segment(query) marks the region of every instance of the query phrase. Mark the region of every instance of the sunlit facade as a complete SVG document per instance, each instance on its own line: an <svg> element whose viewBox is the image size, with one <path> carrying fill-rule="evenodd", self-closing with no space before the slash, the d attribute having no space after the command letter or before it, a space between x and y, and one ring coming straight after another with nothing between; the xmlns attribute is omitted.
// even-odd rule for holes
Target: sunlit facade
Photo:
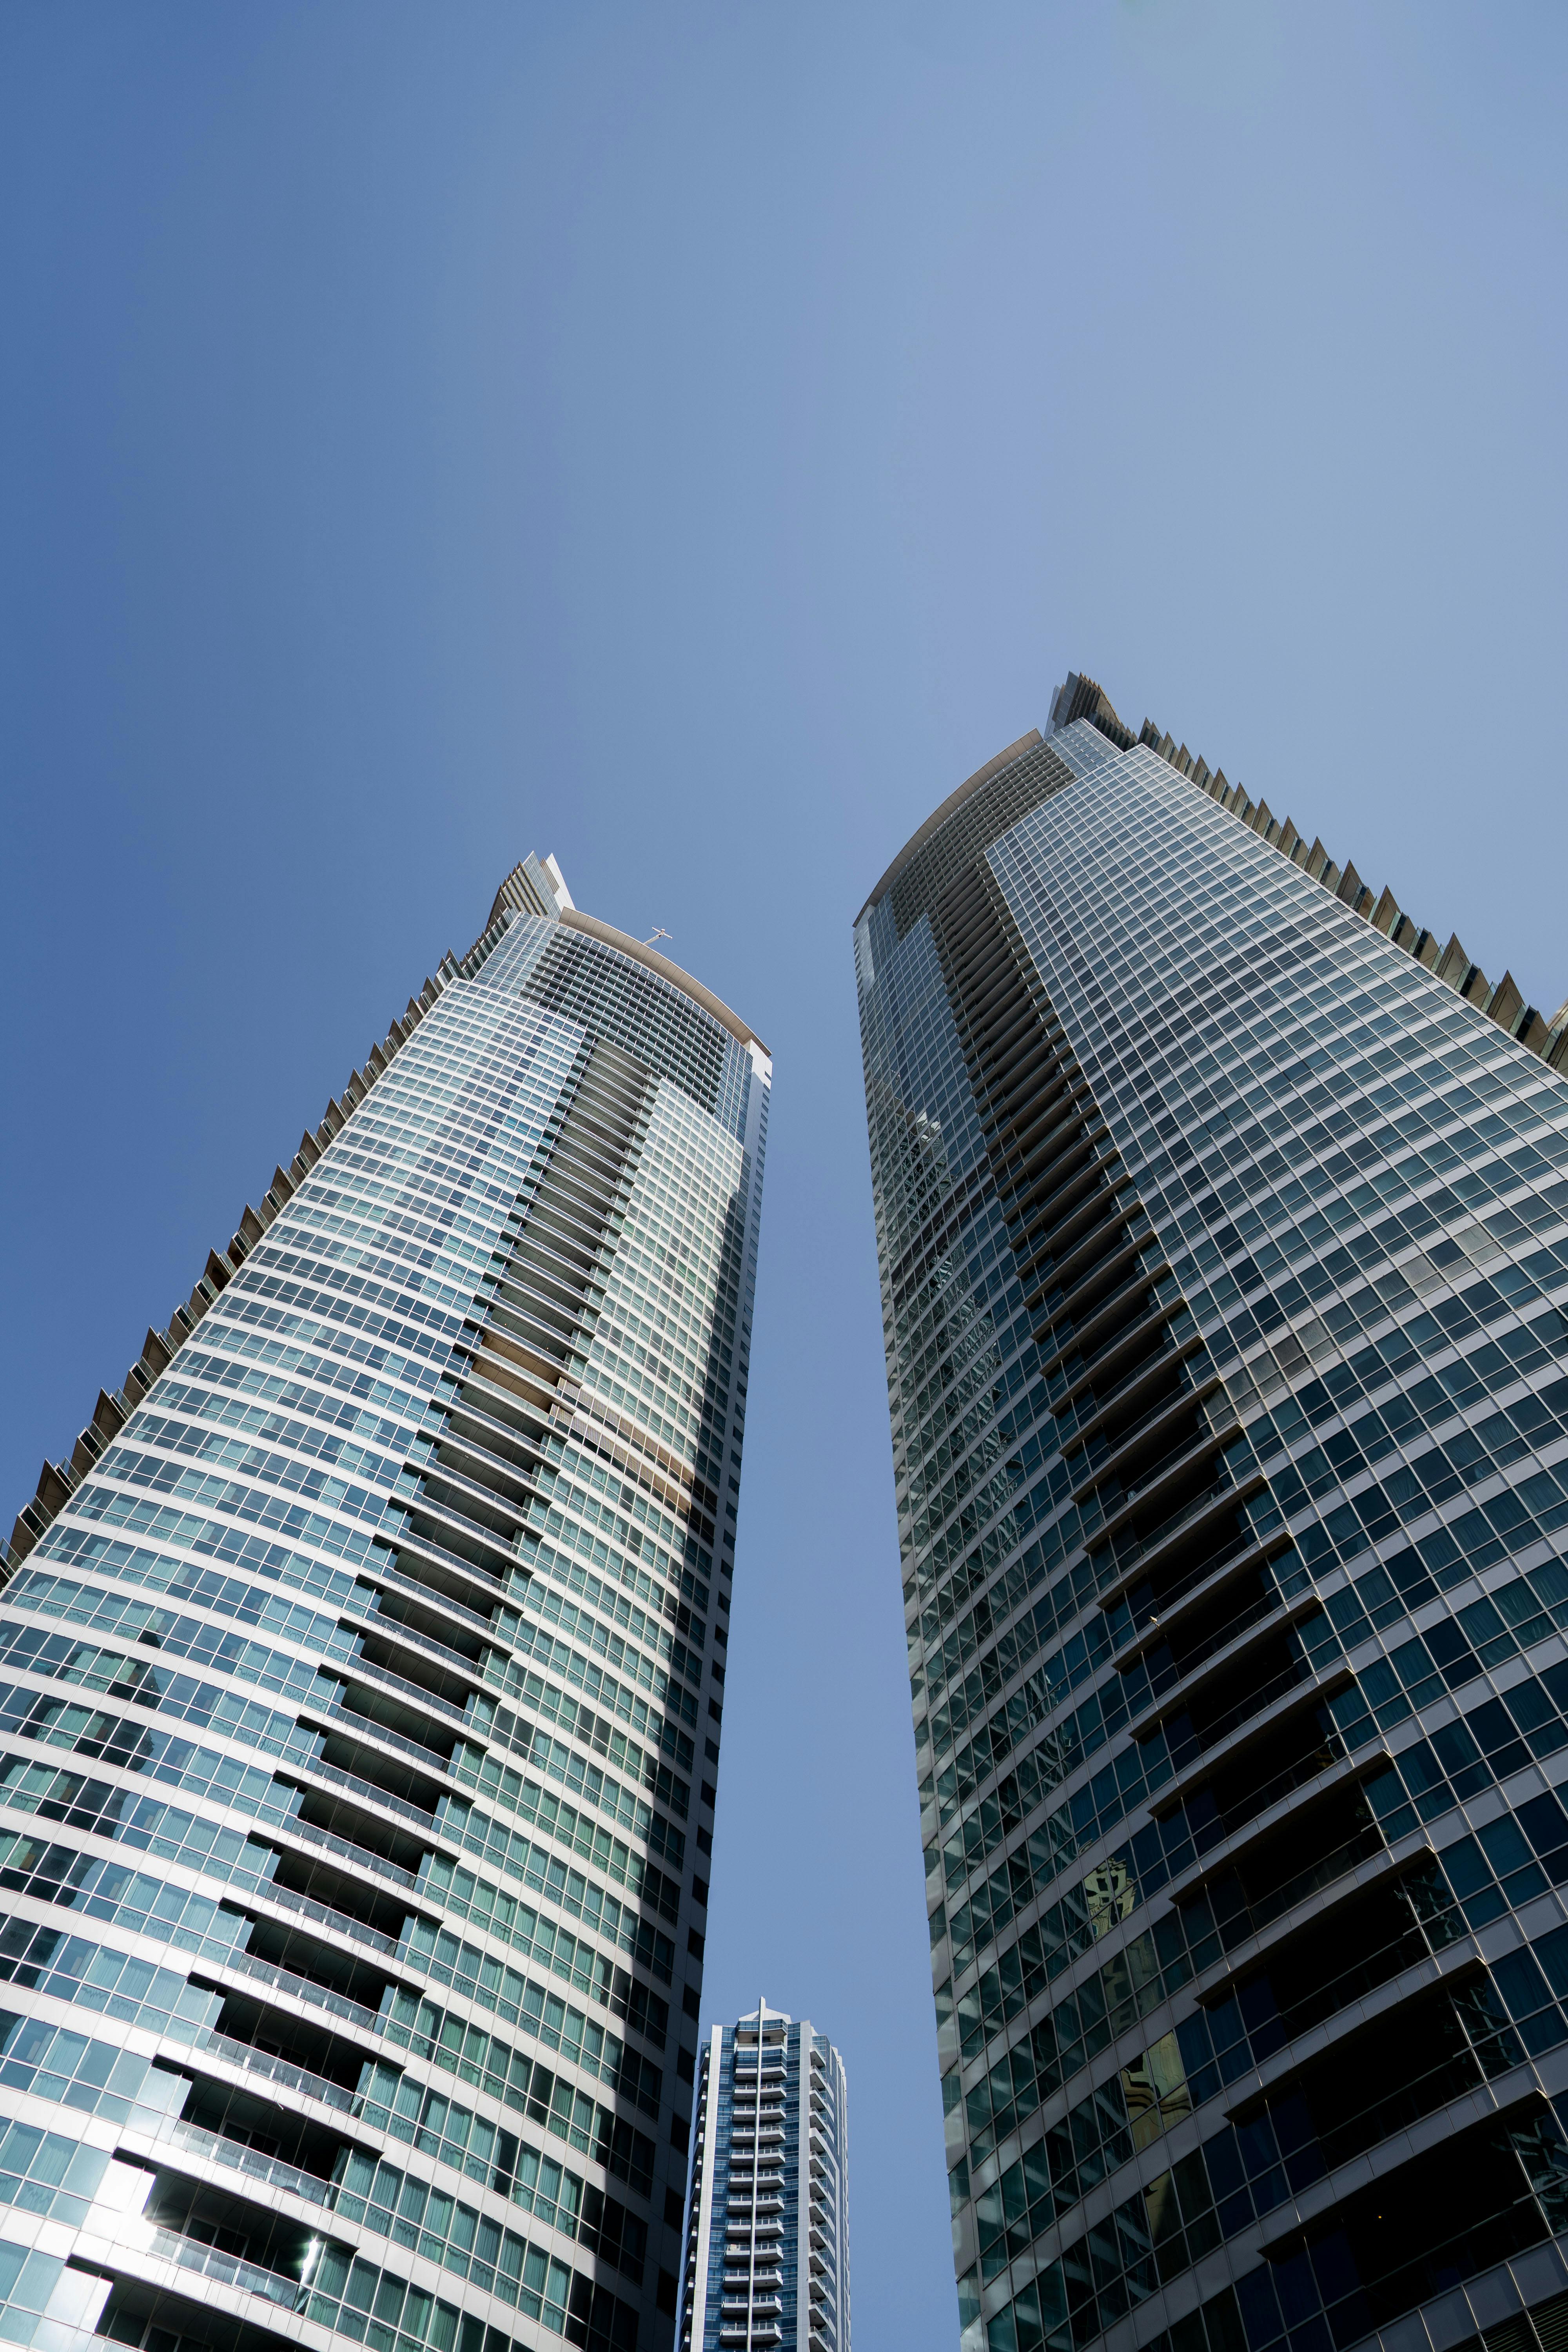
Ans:
<svg viewBox="0 0 1568 2352"><path fill-rule="evenodd" d="M883 876L855 930L961 2329L965 2352L1279 2352L1380 2341L1393 2352L1558 2349L1568 2336L1568 1030L1479 971L1149 722L1136 739L1090 679L1069 677L1047 735L1022 738L948 800Z"/></svg>
<svg viewBox="0 0 1568 2352"><path fill-rule="evenodd" d="M0 1594L0 2339L64 2352L111 2341L160 2352L330 2350L342 2337L387 2352L495 2352L556 2342L658 2352L675 2329L771 1064L763 1046L700 982L574 908L555 863L530 857L506 878L476 947L444 962L233 1237L17 1520Z"/></svg>

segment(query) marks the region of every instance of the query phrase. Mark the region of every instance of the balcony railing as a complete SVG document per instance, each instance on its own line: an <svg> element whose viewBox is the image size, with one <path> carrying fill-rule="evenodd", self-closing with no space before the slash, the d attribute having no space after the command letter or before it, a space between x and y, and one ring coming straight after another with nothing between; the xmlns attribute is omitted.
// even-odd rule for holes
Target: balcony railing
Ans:
<svg viewBox="0 0 1568 2352"><path fill-rule="evenodd" d="M1140 1290L1148 1290L1155 1277L1141 1266L1099 1300L1076 1326L1070 1319L1050 1327L1037 1338L1042 1352L1042 1369L1048 1372L1086 1330L1092 1330L1117 1305ZM1086 1370L1105 1352L1105 1348L1116 1344L1122 1335L1120 1328L1110 1339L1084 1360Z"/></svg>
<svg viewBox="0 0 1568 2352"><path fill-rule="evenodd" d="M355 1843L320 1829L292 1814L278 1825L281 1833L315 1846L348 1861L360 1870L370 1872L410 1891L416 1885L416 1874Z"/></svg>
<svg viewBox="0 0 1568 2352"><path fill-rule="evenodd" d="M350 1603L345 1605L345 1612L384 1638L430 1656L435 1662L466 1679L478 1679L482 1672L484 1661L455 1649L381 1609ZM505 1638L493 1633L487 1637L488 1645L506 1648Z"/></svg>
<svg viewBox="0 0 1568 2352"><path fill-rule="evenodd" d="M1120 1245L1104 1250L1094 1264L1074 1277L1072 1287L1063 1287L1063 1306L1081 1328L1089 1326L1137 1281L1141 1272L1150 1279L1167 1271L1163 1249L1149 1245L1143 1235L1127 1236ZM1078 1304L1110 1263L1134 1248L1139 1252L1136 1261L1122 1281L1084 1308Z"/></svg>
<svg viewBox="0 0 1568 2352"><path fill-rule="evenodd" d="M535 1491L531 1475L513 1468L510 1474L512 1482L524 1487L523 1498L517 1502L504 1489L439 1459L434 1449L421 1457L411 1458L406 1467L415 1475L432 1481L437 1488L449 1488L466 1500L503 1512L516 1522L512 1534L503 1538L483 1520L476 1520L426 1486L419 1498L427 1507L445 1510L466 1527L473 1525L509 1549L515 1540L516 1527L523 1525ZM485 1450L458 1437L449 1442L464 1447L473 1460L486 1462Z"/></svg>
<svg viewBox="0 0 1568 2352"><path fill-rule="evenodd" d="M386 1935L358 1919L269 1880L257 1889L257 1894L269 1903L313 1920L387 1956L396 1951L399 1939Z"/></svg>
<svg viewBox="0 0 1568 2352"><path fill-rule="evenodd" d="M1184 1362L1177 1365L1177 1387L1173 1393L1163 1396L1107 1443L1095 1463L1075 1474L1074 1499L1079 1499L1149 1428L1189 1404L1201 1383ZM1234 1422L1235 1416L1227 1403L1226 1414L1219 1426ZM1146 1479L1155 1474L1153 1469L1144 1474Z"/></svg>
<svg viewBox="0 0 1568 2352"><path fill-rule="evenodd" d="M150 2253L229 2286L263 2297L288 2309L294 2308L300 2291L299 2283L214 2246L209 2246L176 2231L155 2229Z"/></svg>
<svg viewBox="0 0 1568 2352"><path fill-rule="evenodd" d="M1100 1150L1103 1130L1088 1146L1091 1156L1082 1160L1045 1196L1018 1217L1009 1220L1008 1231L1016 1249L1021 1245L1032 1255L1048 1240L1047 1224L1054 1208L1067 1192L1081 1184L1092 1172L1101 1180L1090 1188L1094 1192L1112 1189L1103 1171L1118 1160L1115 1145ZM1080 1147L1071 1146L1075 1155Z"/></svg>
<svg viewBox="0 0 1568 2352"><path fill-rule="evenodd" d="M457 1620L471 1627L488 1640L493 1637L492 1620L443 1591L437 1594L432 1587L410 1577L392 1564L389 1555L385 1565L377 1559L373 1571L377 1580L388 1584L429 1606L438 1606L442 1612L449 1612Z"/></svg>
<svg viewBox="0 0 1568 2352"><path fill-rule="evenodd" d="M312 1715L324 1715L358 1735L373 1738L406 1756L432 1773L451 1776L451 1763L441 1753L335 1701L321 1703L308 1701Z"/></svg>
<svg viewBox="0 0 1568 2352"><path fill-rule="evenodd" d="M1162 1298L1152 1278L1143 1275L1127 1287L1132 1289L1142 1288L1150 1293L1150 1304L1145 1311L1136 1315L1121 1325L1084 1359L1080 1371L1073 1376L1071 1385L1075 1386L1099 1364L1111 1358L1131 1341L1154 1326L1162 1316L1173 1318L1183 1310L1180 1298Z"/></svg>
<svg viewBox="0 0 1568 2352"><path fill-rule="evenodd" d="M191 2045L227 2063L335 2109L348 2113L355 2105L355 2094L283 2058L211 2030L199 2035Z"/></svg>
<svg viewBox="0 0 1568 2352"><path fill-rule="evenodd" d="M335 1665L334 1672L345 1683L365 1678L386 1687L419 1709L426 1709L447 1717L460 1726L468 1722L467 1711L425 1686L415 1683L356 1653Z"/></svg>
<svg viewBox="0 0 1568 2352"><path fill-rule="evenodd" d="M324 1780L371 1801L426 1832L433 1827L434 1812L396 1796L375 1784L323 1761L316 1761L298 1768L315 1779Z"/></svg>
<svg viewBox="0 0 1568 2352"><path fill-rule="evenodd" d="M1136 1481L1124 1488L1120 1507L1134 1503L1155 1486L1185 1459L1194 1456L1235 1425L1235 1415L1227 1409L1226 1413L1196 1433L1188 1434L1180 1444L1171 1449L1142 1470Z"/></svg>
<svg viewBox="0 0 1568 2352"><path fill-rule="evenodd" d="M184 2151L307 2201L330 2208L335 2201L334 2184L244 2144L182 2121L175 2121L165 2135L169 2144Z"/></svg>
<svg viewBox="0 0 1568 2352"><path fill-rule="evenodd" d="M384 1517L376 1533L376 1543L395 1552L404 1549L422 1554L435 1563L460 1574L483 1589L505 1591L512 1563L504 1545L491 1538L499 1553L506 1554L507 1565L499 1560L490 1568L449 1550L436 1539L413 1528L407 1517L412 1504L426 1519L439 1517L439 1507L421 1496L401 1498L398 1506Z"/></svg>
<svg viewBox="0 0 1568 2352"><path fill-rule="evenodd" d="M247 1953L236 1952L225 1965L228 1969L262 1982L297 2000L323 2009L368 2032L380 2033L383 2022L378 2012L331 1989Z"/></svg>
<svg viewBox="0 0 1568 2352"><path fill-rule="evenodd" d="M1179 1662L1151 1671L1151 1685L1158 1697L1173 1691L1212 1658L1241 1640L1244 1634L1268 1617L1279 1615L1284 1605L1284 1597L1277 1588L1262 1593L1189 1651L1184 1652ZM1157 1640L1164 1637L1165 1626L1148 1624L1132 1631L1152 1633Z"/></svg>
<svg viewBox="0 0 1568 2352"><path fill-rule="evenodd" d="M1173 1359L1188 1353L1198 1336L1196 1325L1189 1325L1177 1334L1168 1333L1163 1341L1109 1390L1094 1395L1090 1408L1077 1423L1079 1428L1089 1427L1114 1408L1119 1400ZM1077 1419L1077 1402L1071 1408Z"/></svg>
<svg viewBox="0 0 1568 2352"><path fill-rule="evenodd" d="M1129 1543L1110 1543L1095 1557L1100 1564L1099 1580L1101 1590L1126 1576L1132 1569L1150 1560L1188 1528L1194 1525L1226 1499L1242 1497L1249 1488L1262 1484L1260 1474L1250 1470L1239 1480L1226 1469L1218 1479L1142 1537ZM1268 1531L1266 1528L1254 1531L1254 1540Z"/></svg>
<svg viewBox="0 0 1568 2352"><path fill-rule="evenodd" d="M1292 1660L1290 1664L1265 1681L1252 1685L1245 1695L1216 1717L1205 1722L1201 1732L1171 1733L1169 1743L1173 1765L1178 1775L1185 1772L1231 1735L1291 1691L1311 1683L1311 1668L1303 1661Z"/></svg>

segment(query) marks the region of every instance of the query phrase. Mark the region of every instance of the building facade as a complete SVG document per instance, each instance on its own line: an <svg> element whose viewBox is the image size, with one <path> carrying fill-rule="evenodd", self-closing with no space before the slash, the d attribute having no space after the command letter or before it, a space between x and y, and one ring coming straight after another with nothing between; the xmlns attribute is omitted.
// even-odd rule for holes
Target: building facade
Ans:
<svg viewBox="0 0 1568 2352"><path fill-rule="evenodd" d="M732 2027L712 2027L700 2057L682 2282L681 2352L850 2352L847 2081L840 2055L826 2038L763 2001Z"/></svg>
<svg viewBox="0 0 1568 2352"><path fill-rule="evenodd" d="M956 2267L964 2352L1318 2352L1377 2340L1394 2352L1558 2350L1568 2338L1568 1033L1447 948L1148 722L1135 738L1091 680L1073 677L1056 699L1050 734L1022 738L942 805L878 884L855 933Z"/></svg>
<svg viewBox="0 0 1568 2352"><path fill-rule="evenodd" d="M328 2352L344 2337L386 2352L498 2352L555 2342L656 2352L674 2336L770 1075L761 1043L697 982L574 907L555 863L530 857L503 882L481 940L427 982L174 1315L17 1519L0 1601L0 2339L60 2352L111 2341L156 2352Z"/></svg>

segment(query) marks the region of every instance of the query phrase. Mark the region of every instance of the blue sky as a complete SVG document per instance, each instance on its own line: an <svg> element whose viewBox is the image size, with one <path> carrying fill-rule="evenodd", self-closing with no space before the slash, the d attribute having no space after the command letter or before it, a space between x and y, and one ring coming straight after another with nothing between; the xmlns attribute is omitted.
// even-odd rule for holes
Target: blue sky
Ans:
<svg viewBox="0 0 1568 2352"><path fill-rule="evenodd" d="M768 1038L776 1067L707 1998L710 2016L769 1997L835 2035L850 2069L857 2352L937 2352L955 2333L849 941L850 919L899 845L961 778L1035 722L1069 666L1099 676L1132 725L1151 715L1544 1007L1568 994L1563 930L1565 16L1559 8L1208 0L837 0L837 5L125 5L9 4L0 14L0 748L5 980L0 1508L9 1517L174 1303L446 947L465 948L518 855L554 850L584 908L668 947Z"/></svg>

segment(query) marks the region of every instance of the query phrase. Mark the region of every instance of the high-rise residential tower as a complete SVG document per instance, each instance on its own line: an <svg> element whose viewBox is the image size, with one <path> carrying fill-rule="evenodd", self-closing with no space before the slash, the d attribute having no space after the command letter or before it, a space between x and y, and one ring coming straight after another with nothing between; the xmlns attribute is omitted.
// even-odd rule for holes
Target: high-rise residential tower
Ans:
<svg viewBox="0 0 1568 2352"><path fill-rule="evenodd" d="M771 1064L757 1038L696 981L573 906L555 863L530 857L505 879L476 947L442 965L236 1234L17 1520L0 1603L0 2340L64 2352L108 2339L155 2352L328 2352L343 2338L385 2352L503 2352L555 2342L657 2352L674 2334Z"/></svg>
<svg viewBox="0 0 1568 2352"><path fill-rule="evenodd" d="M1017 740L942 805L883 876L855 928L961 2326L965 2351L1320 2352L1377 2339L1392 2352L1440 2352L1483 2336L1493 2352L1568 2342L1568 1018L1548 1021L1471 964L1149 723L1136 739L1090 679L1069 677L1049 731Z"/></svg>
<svg viewBox="0 0 1568 2352"><path fill-rule="evenodd" d="M700 2050L682 2282L680 2352L850 2352L847 2081L839 2053L826 2038L763 2001L732 2027L714 2026Z"/></svg>

